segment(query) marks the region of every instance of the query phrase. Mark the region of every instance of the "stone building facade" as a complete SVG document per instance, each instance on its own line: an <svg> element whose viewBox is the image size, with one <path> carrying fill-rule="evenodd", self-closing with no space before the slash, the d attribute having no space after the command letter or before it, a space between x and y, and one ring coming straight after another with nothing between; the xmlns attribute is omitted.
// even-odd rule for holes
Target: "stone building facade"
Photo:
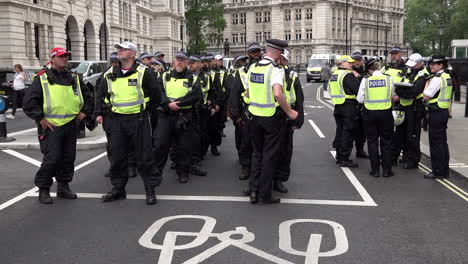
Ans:
<svg viewBox="0 0 468 264"><path fill-rule="evenodd" d="M360 51L366 55L376 55L385 56L386 50L395 45L403 46L403 35L404 1L400 0L300 0L223 0L226 25L223 38L228 40L230 45L230 57L244 53L247 44L255 41L262 43L269 38L287 39L292 53L291 63L306 63L311 54L323 53L342 54ZM211 44L210 51L222 51L224 44ZM346 10L348 10L348 18L346 21Z"/></svg>
<svg viewBox="0 0 468 264"><path fill-rule="evenodd" d="M112 46L117 42L131 41L137 44L140 52L146 51L150 52L161 51L170 57L183 46L183 26L185 9L183 0L85 0L81 1L71 0L0 0L0 67L10 67L14 64L19 63L26 66L40 66L48 61L51 48L58 46L65 47L72 52L72 60L106 60L109 53L116 50Z"/></svg>

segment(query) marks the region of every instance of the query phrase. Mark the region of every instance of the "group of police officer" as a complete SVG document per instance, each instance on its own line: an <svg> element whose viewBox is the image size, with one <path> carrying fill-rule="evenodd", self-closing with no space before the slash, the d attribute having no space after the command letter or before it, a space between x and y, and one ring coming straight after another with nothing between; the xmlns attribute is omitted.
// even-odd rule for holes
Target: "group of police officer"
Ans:
<svg viewBox="0 0 468 264"><path fill-rule="evenodd" d="M39 189L39 202L46 204L54 203L49 193L54 177L57 181L57 197L76 200L77 196L68 185L72 181L76 151L76 124L87 118L102 124L108 141L107 152L111 167L105 176L109 177L113 188L101 198L105 203L127 198L125 188L129 178L139 174L143 180L147 204L156 204L155 188L160 185L164 168L169 156L173 162L171 166L176 172L179 183L187 183L190 174L204 176L208 173L201 168L201 163L211 145L211 153L216 156L221 155L217 147L221 144L227 115L231 117L235 126L236 144L242 169L239 179L244 180L249 179L249 187L244 192L250 196L252 203L276 203L280 200L272 196L272 189L285 193L288 189L282 184L289 179L293 131L301 127L303 122L303 93L297 74L288 68L287 42L280 40L268 40L262 57L262 47L256 42L249 46L248 56L239 56L234 59L235 69L225 70L222 55L189 56L181 50L175 54L171 67L167 67L161 52L155 54L143 53L137 59L137 46L129 41L114 45L117 51L109 56L110 66L96 83L94 101L89 86L84 84L80 76L66 70L69 52L61 48L54 48L50 54L50 68L38 73L25 97L24 112L37 122L41 149L44 156L42 164L34 180Z"/></svg>
<svg viewBox="0 0 468 264"><path fill-rule="evenodd" d="M330 80L330 93L332 102L335 106L334 113L337 129L334 144L336 151L336 163L342 167L357 167L358 165L350 159L354 140L357 148L356 156L360 158L370 158L370 176L379 177L381 167L383 177L395 176L391 167L402 163L404 169L416 169L421 158L420 144L421 126L422 119L427 115L429 127L429 140L432 171L423 177L432 179L449 177L449 154L446 131L452 95L453 84L448 65L448 61L443 55L434 55L429 59L427 67L422 56L416 53L411 55L405 63L402 57L403 53L400 47L394 47L390 52L390 63L383 67L379 59L373 58L366 60L363 68L363 55L357 51L350 56L342 56L338 61L338 67L334 71ZM360 148L357 142L362 142L363 134L367 140L369 155Z"/></svg>

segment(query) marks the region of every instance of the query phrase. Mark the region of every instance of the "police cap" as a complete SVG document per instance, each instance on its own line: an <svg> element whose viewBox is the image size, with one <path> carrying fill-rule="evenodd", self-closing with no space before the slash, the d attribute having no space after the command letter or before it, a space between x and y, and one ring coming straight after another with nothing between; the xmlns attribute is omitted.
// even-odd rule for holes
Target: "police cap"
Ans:
<svg viewBox="0 0 468 264"><path fill-rule="evenodd" d="M280 50L282 51L288 47L288 45L287 41L276 39L268 39L270 40L266 40L266 46L269 47Z"/></svg>

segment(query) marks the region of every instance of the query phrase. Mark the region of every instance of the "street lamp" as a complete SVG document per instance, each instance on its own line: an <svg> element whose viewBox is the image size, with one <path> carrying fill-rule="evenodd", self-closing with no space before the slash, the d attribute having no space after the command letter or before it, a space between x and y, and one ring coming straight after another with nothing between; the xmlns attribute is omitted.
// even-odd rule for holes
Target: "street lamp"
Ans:
<svg viewBox="0 0 468 264"><path fill-rule="evenodd" d="M439 47L439 54L442 54L442 37L444 33L445 27L445 25L443 24L439 24L438 27L438 32L440 40Z"/></svg>

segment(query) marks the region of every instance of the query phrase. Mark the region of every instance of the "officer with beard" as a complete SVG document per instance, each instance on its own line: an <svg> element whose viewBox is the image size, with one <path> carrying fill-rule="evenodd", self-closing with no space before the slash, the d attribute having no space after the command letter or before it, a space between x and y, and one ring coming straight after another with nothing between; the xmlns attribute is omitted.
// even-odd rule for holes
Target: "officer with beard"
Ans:
<svg viewBox="0 0 468 264"><path fill-rule="evenodd" d="M365 152L364 147L366 140L363 122L362 117L362 115L358 122L358 125L354 133L354 138L356 150L356 157L359 158L367 158L369 157L367 153ZM363 57L361 53L357 51L357 52L352 53L351 58L355 61L352 68L355 73L356 71L359 75L357 78L360 83L364 77L366 73L364 67ZM362 110L362 104L360 107L361 107Z"/></svg>
<svg viewBox="0 0 468 264"><path fill-rule="evenodd" d="M427 78L430 74L424 66L423 58L420 54L416 53L410 56L406 64L410 69L407 79L409 85L397 85L395 90L400 99L400 105L402 106L405 113L405 121L397 127L394 133L396 134L395 139L401 139L399 143L394 145L392 156L396 161L402 149L397 146L405 146L406 154L406 159L403 168L408 169L413 169L417 168L421 157L420 145L421 123L423 117L425 113L425 106L422 99L423 93Z"/></svg>
<svg viewBox="0 0 468 264"><path fill-rule="evenodd" d="M284 68L285 74L283 88L283 92L287 102L293 110L298 111L298 116L296 120L290 120L289 118L285 118L281 129L281 143L280 156L278 163L277 170L273 186L273 189L281 193L287 193L288 190L283 183L288 181L291 173L291 163L293 151L293 141L294 131L302 127L304 120L304 97L301 83L300 82L298 74L289 68L289 52L286 49L281 56L280 65Z"/></svg>
<svg viewBox="0 0 468 264"><path fill-rule="evenodd" d="M188 182L189 176L188 177L192 162L193 146L192 142L193 128L193 117L194 107L202 98L202 93L201 88L188 68L188 62L189 58L185 52L180 51L176 53L172 70L164 73L162 76L163 88L161 92L162 101L160 105L160 109L158 125L156 132L154 158L158 169L161 174L165 166L171 146L173 146L175 153L175 167L179 183L184 183Z"/></svg>

